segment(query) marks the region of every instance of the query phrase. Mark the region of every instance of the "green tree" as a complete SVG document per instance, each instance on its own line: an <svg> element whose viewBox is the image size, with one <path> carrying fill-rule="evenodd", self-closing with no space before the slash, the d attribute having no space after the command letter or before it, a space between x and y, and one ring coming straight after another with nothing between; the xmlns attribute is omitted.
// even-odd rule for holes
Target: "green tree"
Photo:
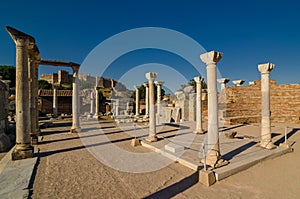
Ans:
<svg viewBox="0 0 300 199"><path fill-rule="evenodd" d="M2 76L4 80L11 80L10 87L15 87L16 79L16 68L13 66L2 65L1 67L0 65L0 76Z"/></svg>
<svg viewBox="0 0 300 199"><path fill-rule="evenodd" d="M145 100L146 92L146 86L145 88L142 84L139 88L139 99ZM154 83L154 92L155 100L157 100L157 87ZM162 99L165 94L165 91L162 87L161 90L161 97ZM134 91L132 97L135 101L136 92L137 91Z"/></svg>
<svg viewBox="0 0 300 199"><path fill-rule="evenodd" d="M41 89L52 89L52 84L45 80L38 80L38 88Z"/></svg>

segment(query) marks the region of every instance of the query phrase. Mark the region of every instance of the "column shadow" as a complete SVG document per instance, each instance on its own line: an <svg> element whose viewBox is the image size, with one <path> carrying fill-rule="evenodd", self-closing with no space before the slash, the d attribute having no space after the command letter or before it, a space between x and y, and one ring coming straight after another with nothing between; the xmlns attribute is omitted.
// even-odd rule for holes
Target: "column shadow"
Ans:
<svg viewBox="0 0 300 199"><path fill-rule="evenodd" d="M192 174L181 180L180 181L152 194L148 196L144 197L144 199L164 199L173 197L182 192L186 190L196 184L199 180L199 175L198 171L197 171Z"/></svg>

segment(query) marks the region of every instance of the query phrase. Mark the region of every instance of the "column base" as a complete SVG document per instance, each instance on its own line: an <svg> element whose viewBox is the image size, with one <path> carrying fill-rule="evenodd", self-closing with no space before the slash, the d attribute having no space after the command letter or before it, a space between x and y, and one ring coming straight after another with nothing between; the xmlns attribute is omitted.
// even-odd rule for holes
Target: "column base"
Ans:
<svg viewBox="0 0 300 199"><path fill-rule="evenodd" d="M148 136L150 137L146 138L146 141L151 142L156 142L158 139L156 135L152 135L154 136Z"/></svg>
<svg viewBox="0 0 300 199"><path fill-rule="evenodd" d="M72 133L80 133L80 128L78 128L72 127L70 131Z"/></svg>
<svg viewBox="0 0 300 199"><path fill-rule="evenodd" d="M194 133L197 134L205 134L206 132L206 131L199 129L197 130L195 130Z"/></svg>
<svg viewBox="0 0 300 199"><path fill-rule="evenodd" d="M260 145L261 147L269 150L277 148L275 147L277 146L273 144L272 141L268 140L261 140Z"/></svg>
<svg viewBox="0 0 300 199"><path fill-rule="evenodd" d="M33 145L37 145L38 143L38 136L36 134L32 134L34 135L31 135L31 144Z"/></svg>
<svg viewBox="0 0 300 199"><path fill-rule="evenodd" d="M18 145L17 143L17 145L13 151L11 155L13 161L14 160L20 160L28 158L32 158L33 157L33 153L34 149L33 146L29 145L30 144L26 145L20 145L22 144Z"/></svg>
<svg viewBox="0 0 300 199"><path fill-rule="evenodd" d="M144 118L149 118L149 115L144 115L143 119Z"/></svg>
<svg viewBox="0 0 300 199"><path fill-rule="evenodd" d="M205 161L206 159L206 165L208 165L213 168L218 168L229 164L229 162L225 160L222 159L220 153L218 151L212 150L207 154ZM202 159L201 162L202 163L204 164L204 159Z"/></svg>

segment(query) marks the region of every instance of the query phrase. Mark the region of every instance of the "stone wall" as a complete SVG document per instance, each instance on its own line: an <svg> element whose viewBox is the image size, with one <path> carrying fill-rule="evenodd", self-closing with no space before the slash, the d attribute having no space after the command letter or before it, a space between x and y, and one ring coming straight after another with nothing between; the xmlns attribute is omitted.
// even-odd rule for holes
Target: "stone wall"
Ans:
<svg viewBox="0 0 300 199"><path fill-rule="evenodd" d="M219 95L219 101L220 105L219 109L221 113L225 119L226 123L261 123L261 83L259 79L254 85L250 86L242 86L238 87L234 86L230 86L226 88L226 96ZM277 84L274 80L270 80L270 98L271 118L271 122L288 123L300 123L300 84Z"/></svg>

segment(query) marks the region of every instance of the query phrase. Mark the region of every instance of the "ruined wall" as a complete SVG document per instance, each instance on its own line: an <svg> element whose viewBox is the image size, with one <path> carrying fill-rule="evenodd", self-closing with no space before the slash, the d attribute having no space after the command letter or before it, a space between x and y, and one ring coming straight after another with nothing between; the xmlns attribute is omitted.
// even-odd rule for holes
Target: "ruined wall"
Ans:
<svg viewBox="0 0 300 199"><path fill-rule="evenodd" d="M226 88L226 98L219 96L220 110L227 109L223 112L223 116L227 123L244 123L242 122L252 123L261 122L261 84L260 80L255 81L255 85L251 86L239 86L241 87L230 86ZM287 123L300 123L300 84L277 84L274 80L270 80L270 97L271 119L272 122Z"/></svg>

